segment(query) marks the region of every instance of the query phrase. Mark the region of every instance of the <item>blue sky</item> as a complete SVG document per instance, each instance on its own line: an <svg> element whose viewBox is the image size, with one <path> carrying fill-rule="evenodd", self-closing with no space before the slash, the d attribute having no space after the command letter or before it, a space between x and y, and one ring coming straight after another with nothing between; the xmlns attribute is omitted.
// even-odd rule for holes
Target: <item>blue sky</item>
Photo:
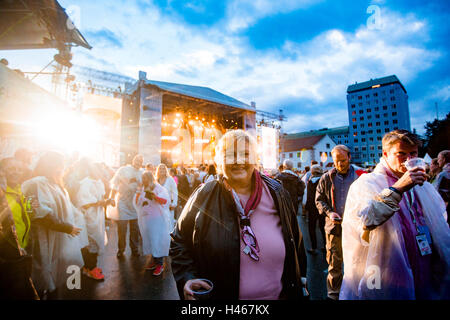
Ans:
<svg viewBox="0 0 450 320"><path fill-rule="evenodd" d="M289 119L284 125L285 132L296 132L327 127L348 125L346 91L347 85L393 74L397 75L408 92L412 127L422 134L425 122L436 118L435 103L438 102L440 118L450 111L450 2L433 0L424 1L410 0L335 1L315 0L244 0L216 1L146 0L82 1L59 0L61 5L75 14L74 22L94 49L75 48L73 63L138 78L138 70L146 71L149 79L197 85L207 86L245 102L255 101L258 109L277 113L281 107ZM0 56L8 58L11 66L29 70L39 70L49 62L55 52L51 50L33 50L33 59L29 59L31 52L0 52ZM377 5L379 16L367 12L369 5ZM375 17L375 28L370 24Z"/></svg>

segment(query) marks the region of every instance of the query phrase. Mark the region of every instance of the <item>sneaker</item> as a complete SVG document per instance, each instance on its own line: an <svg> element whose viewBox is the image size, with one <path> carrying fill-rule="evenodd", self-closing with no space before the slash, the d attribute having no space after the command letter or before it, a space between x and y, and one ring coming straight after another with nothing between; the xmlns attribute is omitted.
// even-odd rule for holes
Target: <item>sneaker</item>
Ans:
<svg viewBox="0 0 450 320"><path fill-rule="evenodd" d="M164 266L162 265L157 265L153 273L153 275L157 276L161 275L164 270Z"/></svg>
<svg viewBox="0 0 450 320"><path fill-rule="evenodd" d="M99 268L96 267L91 270L86 269L88 268L82 268L88 270L85 274L85 270L83 270L83 274L87 275L86 276L95 280L101 281L104 280L104 276L99 269Z"/></svg>
<svg viewBox="0 0 450 320"><path fill-rule="evenodd" d="M145 270L152 270L156 268L157 264L153 262L149 264L144 267Z"/></svg>

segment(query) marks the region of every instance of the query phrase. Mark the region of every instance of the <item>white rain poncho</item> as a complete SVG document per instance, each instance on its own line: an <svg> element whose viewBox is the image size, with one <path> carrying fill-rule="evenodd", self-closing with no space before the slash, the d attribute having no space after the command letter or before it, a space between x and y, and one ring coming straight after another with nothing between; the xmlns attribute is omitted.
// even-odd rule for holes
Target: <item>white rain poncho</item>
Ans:
<svg viewBox="0 0 450 320"><path fill-rule="evenodd" d="M23 193L27 196L34 195L39 202L40 206L36 210L32 218L33 240L33 262L32 279L38 290L45 290L52 291L64 284L69 276L67 269L70 265L75 265L81 268L84 264L81 252L81 249L88 244L85 222L83 215L71 202L67 192L56 185L49 182L47 178L43 177L36 177L25 182L22 186ZM43 218L48 215L51 215L58 220L64 223L68 223L74 226L82 229L79 235L73 237L66 233L56 231L48 229L33 222L37 219Z"/></svg>
<svg viewBox="0 0 450 320"><path fill-rule="evenodd" d="M394 213L387 221L370 232L369 243L362 240L363 222L372 214L376 196L384 189L389 187L387 173L388 167L383 157L373 173L363 175L351 185L347 198L342 228L342 244L344 263L344 276L339 298L343 300L364 299L380 299L384 300L399 299L415 299L415 292L413 274L408 259L398 213ZM430 183L426 182L421 186L415 186L414 190L418 197L424 214L425 222L429 229L433 240L433 248L438 254L443 272L440 278L439 290L448 289L450 266L450 232L446 220L446 210L443 201ZM434 296L438 298L448 294L448 292L441 292ZM406 201L404 196L401 202Z"/></svg>
<svg viewBox="0 0 450 320"><path fill-rule="evenodd" d="M163 187L167 190L170 197L169 204L169 206L176 207L178 202L178 192L177 185L175 181L172 177L168 176L162 186ZM171 222L172 220L171 227L172 229L173 227L175 222L174 215L174 210L169 210L170 216Z"/></svg>
<svg viewBox="0 0 450 320"><path fill-rule="evenodd" d="M169 209L170 199L168 191L159 184L155 184L154 193L157 197L166 200L166 204L161 204L154 200L145 199L145 192L140 192L136 193L135 203L138 214L138 219L139 229L141 234L143 247L143 255L151 255L154 257L163 257L168 256L170 244L170 234L172 224L169 217L170 215ZM144 205L144 202L148 202L149 203Z"/></svg>
<svg viewBox="0 0 450 320"><path fill-rule="evenodd" d="M142 172L130 165L128 165L118 169L111 181L111 189L118 191L114 200L116 204L114 207L108 205L107 212L108 219L116 220L132 220L137 219L137 214L133 204L133 199L138 187L142 180Z"/></svg>
<svg viewBox="0 0 450 320"><path fill-rule="evenodd" d="M95 203L104 199L105 191L103 182L100 180L94 180L88 177L87 177L80 181L80 185L76 196L75 203L76 205L84 214L89 242L89 246L88 248L89 252L101 254L104 250L107 240L105 228L105 221L104 208L100 206L91 207L87 209L82 209L83 206Z"/></svg>

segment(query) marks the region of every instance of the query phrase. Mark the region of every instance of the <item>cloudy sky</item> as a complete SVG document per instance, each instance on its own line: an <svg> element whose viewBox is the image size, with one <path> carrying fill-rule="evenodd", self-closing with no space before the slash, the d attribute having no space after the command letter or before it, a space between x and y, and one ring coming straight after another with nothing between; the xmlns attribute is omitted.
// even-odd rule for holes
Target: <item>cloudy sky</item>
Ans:
<svg viewBox="0 0 450 320"><path fill-rule="evenodd" d="M436 118L435 102L438 102L440 119L450 111L450 2L439 0L378 0L366 1L344 0L231 0L227 1L147 0L82 1L59 0L60 4L70 13L74 21L93 49L75 48L73 63L138 78L138 70L146 71L149 79L203 86L207 86L245 102L255 101L258 109L276 113L281 108L288 118L283 130L289 133L321 128L348 125L346 90L348 85L394 74L400 79L408 93L412 127L422 134L425 122ZM1 51L0 56L8 58L11 67L38 71L52 59L55 50L34 50L21 52Z"/></svg>

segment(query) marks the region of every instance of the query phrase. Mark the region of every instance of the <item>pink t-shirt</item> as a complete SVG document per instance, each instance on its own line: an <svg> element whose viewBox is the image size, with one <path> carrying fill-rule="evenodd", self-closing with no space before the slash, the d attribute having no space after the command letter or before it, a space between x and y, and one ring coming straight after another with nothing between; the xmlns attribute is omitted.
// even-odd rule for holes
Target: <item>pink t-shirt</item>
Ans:
<svg viewBox="0 0 450 320"><path fill-rule="evenodd" d="M275 205L269 190L264 181L261 201L256 209L250 217L251 228L255 234L260 250L260 261L255 261L248 255L243 252L245 245L241 238L240 276L239 295L239 300L277 300L282 290L282 283L281 278L283 273L285 256L285 248L280 219L276 211ZM248 200L249 196L238 194L239 197L244 207Z"/></svg>

